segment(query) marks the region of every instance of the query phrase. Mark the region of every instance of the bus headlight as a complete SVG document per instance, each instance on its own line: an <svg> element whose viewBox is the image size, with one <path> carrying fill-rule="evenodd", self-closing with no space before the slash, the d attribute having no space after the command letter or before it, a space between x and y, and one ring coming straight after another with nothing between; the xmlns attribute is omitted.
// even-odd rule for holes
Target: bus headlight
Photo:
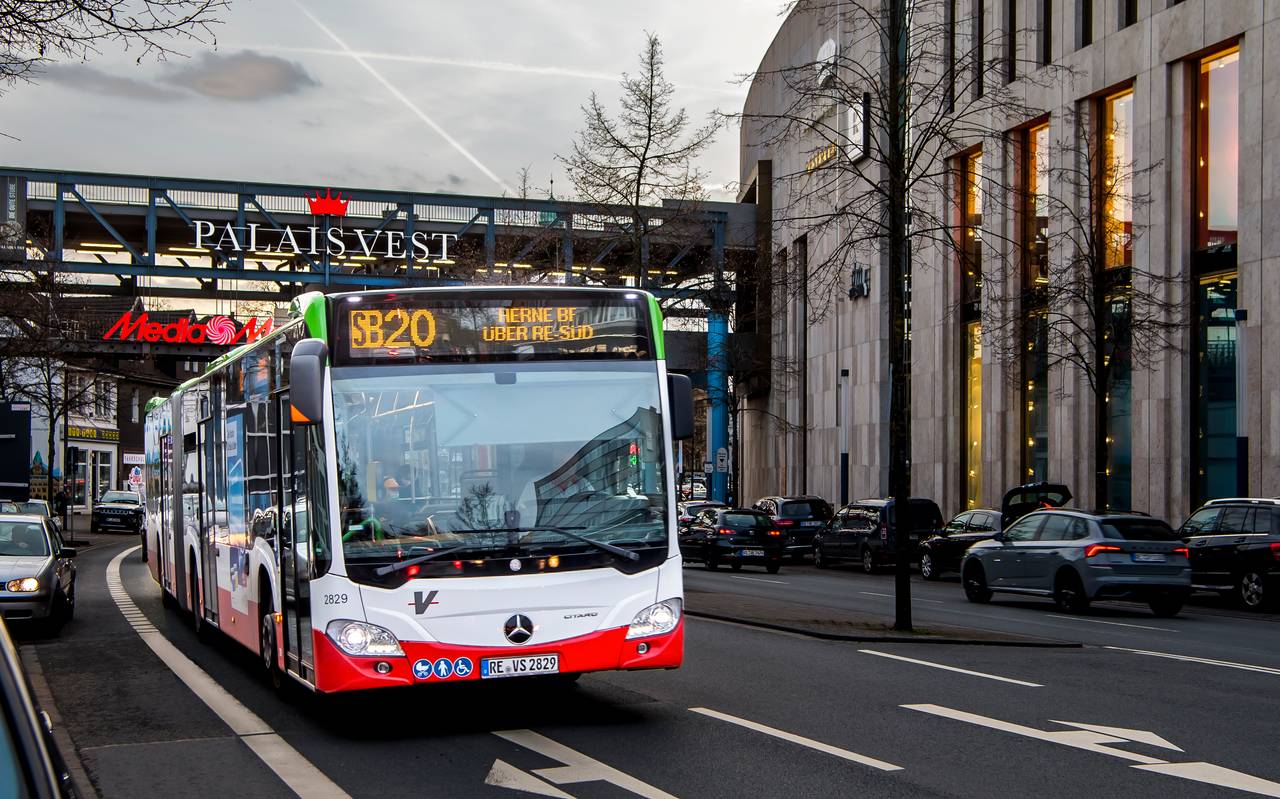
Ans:
<svg viewBox="0 0 1280 799"><path fill-rule="evenodd" d="M8 581L6 588L9 592L22 593L27 593L39 591L40 585L39 580L34 577L29 577Z"/></svg>
<svg viewBox="0 0 1280 799"><path fill-rule="evenodd" d="M664 634L674 630L679 621L682 608L682 600L678 598L672 598L652 605L637 613L630 625L626 637L628 639L646 637Z"/></svg>
<svg viewBox="0 0 1280 799"><path fill-rule="evenodd" d="M398 641L391 632L381 627L363 622L348 620L333 620L326 628L327 635L348 655L357 656L402 656L403 652Z"/></svg>

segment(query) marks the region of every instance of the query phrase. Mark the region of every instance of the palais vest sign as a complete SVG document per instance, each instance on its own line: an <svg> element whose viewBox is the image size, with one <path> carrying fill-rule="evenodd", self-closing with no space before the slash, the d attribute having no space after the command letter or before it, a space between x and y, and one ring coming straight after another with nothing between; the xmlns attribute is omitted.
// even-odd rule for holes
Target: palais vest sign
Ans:
<svg viewBox="0 0 1280 799"><path fill-rule="evenodd" d="M284 225L278 226L250 223L240 226L231 223L219 224L205 220L194 220L194 247L233 253L248 252L259 255L344 257L349 256L384 257L395 260L402 260L410 256L421 261L449 260L449 243L457 241L457 234L416 231L407 236L404 231L344 227L333 222L346 216L349 201L327 189L323 198L318 192L306 198L312 215L320 219L322 224L303 226Z"/></svg>

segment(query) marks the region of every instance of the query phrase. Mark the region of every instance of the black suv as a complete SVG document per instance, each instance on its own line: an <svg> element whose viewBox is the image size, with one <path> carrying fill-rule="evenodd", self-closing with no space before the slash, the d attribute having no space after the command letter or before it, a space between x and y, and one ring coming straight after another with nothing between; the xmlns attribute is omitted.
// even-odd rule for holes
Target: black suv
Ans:
<svg viewBox="0 0 1280 799"><path fill-rule="evenodd" d="M866 499L849 504L840 510L825 529L812 541L815 564L821 569L836 561L858 561L865 573L874 573L881 565L889 565L896 562L896 536L898 531L895 502L891 499ZM910 498L906 530L911 550L915 552L920 541L937 533L943 527L943 517L936 503L927 498Z"/></svg>
<svg viewBox="0 0 1280 799"><path fill-rule="evenodd" d="M786 554L793 560L800 560L811 553L814 536L827 525L834 515L832 507L826 500L816 496L779 496L765 497L756 501L751 508L770 516L773 522L786 538Z"/></svg>
<svg viewBox="0 0 1280 799"><path fill-rule="evenodd" d="M694 518L691 524L679 531L678 535L681 554L685 560L701 561L708 570L714 570L722 563L728 563L736 572L745 564L763 565L770 574L776 574L780 569L783 556L784 536L769 517L760 512L748 509L712 508L702 509Z"/></svg>
<svg viewBox="0 0 1280 799"><path fill-rule="evenodd" d="M139 535L143 526L145 512L141 496L137 492L123 491L106 491L93 507L91 521L91 532L97 533L105 529L116 529Z"/></svg>
<svg viewBox="0 0 1280 799"><path fill-rule="evenodd" d="M1246 609L1260 611L1275 606L1280 587L1280 499L1227 498L1212 500L1193 513L1179 529L1190 553L1193 587L1200 590L1209 590L1232 596Z"/></svg>

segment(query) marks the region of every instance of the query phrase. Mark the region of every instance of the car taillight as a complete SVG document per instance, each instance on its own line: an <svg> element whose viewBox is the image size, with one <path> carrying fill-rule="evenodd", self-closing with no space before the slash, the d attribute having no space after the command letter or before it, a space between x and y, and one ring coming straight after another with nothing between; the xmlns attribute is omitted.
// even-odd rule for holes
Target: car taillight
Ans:
<svg viewBox="0 0 1280 799"><path fill-rule="evenodd" d="M1270 543L1270 551L1272 556L1274 560L1280 562L1280 543Z"/></svg>
<svg viewBox="0 0 1280 799"><path fill-rule="evenodd" d="M888 528L887 523L882 522L879 529L880 536L882 540L887 540L888 534Z"/></svg>
<svg viewBox="0 0 1280 799"><path fill-rule="evenodd" d="M795 525L795 521L791 519L780 519L775 522L781 527L787 527Z"/></svg>
<svg viewBox="0 0 1280 799"><path fill-rule="evenodd" d="M1110 552L1120 552L1124 551L1119 546L1102 544L1095 544L1085 547L1085 558L1091 558L1101 553Z"/></svg>
<svg viewBox="0 0 1280 799"><path fill-rule="evenodd" d="M692 516L683 515L679 517L679 522L688 522L692 521Z"/></svg>
<svg viewBox="0 0 1280 799"><path fill-rule="evenodd" d="M722 535L732 535L736 532L730 528L720 528L716 531Z"/></svg>
<svg viewBox="0 0 1280 799"><path fill-rule="evenodd" d="M777 529L772 529L768 531L767 535L772 536L781 536L781 531Z"/></svg>
<svg viewBox="0 0 1280 799"><path fill-rule="evenodd" d="M1174 549L1171 554L1176 555L1180 555L1189 558L1189 552L1188 548L1184 547L1180 547Z"/></svg>

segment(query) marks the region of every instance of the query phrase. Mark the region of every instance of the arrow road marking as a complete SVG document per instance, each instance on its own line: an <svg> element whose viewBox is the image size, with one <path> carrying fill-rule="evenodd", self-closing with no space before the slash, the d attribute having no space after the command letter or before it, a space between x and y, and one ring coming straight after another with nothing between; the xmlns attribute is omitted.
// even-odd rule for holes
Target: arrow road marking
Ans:
<svg viewBox="0 0 1280 799"><path fill-rule="evenodd" d="M902 771L902 767L880 760L761 724L706 708L694 707L690 711L731 723L768 735L857 763L885 771Z"/></svg>
<svg viewBox="0 0 1280 799"><path fill-rule="evenodd" d="M1224 667L1280 676L1280 669L1269 667L1225 661L1152 651L1110 646L1105 646L1106 649L1150 656Z"/></svg>
<svg viewBox="0 0 1280 799"><path fill-rule="evenodd" d="M485 784L497 787L501 787L559 799L574 799L572 795L544 782L536 776L523 771L500 759L496 759L485 780Z"/></svg>
<svg viewBox="0 0 1280 799"><path fill-rule="evenodd" d="M492 734L566 765L532 770L534 774L556 785L562 785L586 782L603 781L646 799L673 799L677 798L640 780L531 730L496 731ZM569 795L562 792L554 794L544 792L549 786L544 786L541 795L565 797ZM512 769L504 773L511 777L516 770ZM530 790L520 786L519 790ZM495 773L491 768L490 777Z"/></svg>
<svg viewBox="0 0 1280 799"><path fill-rule="evenodd" d="M858 649L862 653L957 673L978 677L1029 687L1045 687L1036 683L956 667L928 661L915 659L870 649Z"/></svg>
<svg viewBox="0 0 1280 799"><path fill-rule="evenodd" d="M1106 744L1137 742L1181 752L1180 748L1154 733L1147 731L1059 721L1053 723L1080 728L1075 730L1047 731L932 704L918 704L901 707L1002 731L1133 761L1132 768L1271 797L1280 797L1280 784L1245 773L1204 762L1171 763L1160 759L1116 749Z"/></svg>

